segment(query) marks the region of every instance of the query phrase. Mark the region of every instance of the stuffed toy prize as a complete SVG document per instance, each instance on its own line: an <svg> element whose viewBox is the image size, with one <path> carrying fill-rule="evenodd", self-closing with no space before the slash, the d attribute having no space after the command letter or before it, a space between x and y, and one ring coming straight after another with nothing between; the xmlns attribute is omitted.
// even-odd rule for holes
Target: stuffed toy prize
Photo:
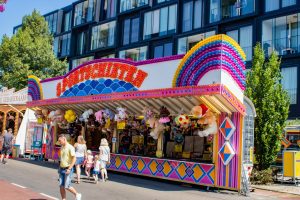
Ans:
<svg viewBox="0 0 300 200"><path fill-rule="evenodd" d="M67 120L68 123L73 123L76 119L76 113L72 110L68 110L65 112L64 119Z"/></svg>
<svg viewBox="0 0 300 200"><path fill-rule="evenodd" d="M169 117L170 113L166 107L164 106L162 106L160 110L160 113L159 118L160 116L159 123L160 123L164 124L170 122L170 118Z"/></svg>

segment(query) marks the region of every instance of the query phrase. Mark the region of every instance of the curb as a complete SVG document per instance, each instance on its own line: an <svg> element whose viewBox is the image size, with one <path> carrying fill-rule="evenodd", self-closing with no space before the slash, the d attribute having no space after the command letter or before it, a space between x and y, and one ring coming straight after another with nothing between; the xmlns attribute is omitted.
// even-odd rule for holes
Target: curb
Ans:
<svg viewBox="0 0 300 200"><path fill-rule="evenodd" d="M258 187L251 185L252 188L263 190L269 191L282 193L295 195L300 196L300 193L296 193L292 192L283 191L272 189Z"/></svg>

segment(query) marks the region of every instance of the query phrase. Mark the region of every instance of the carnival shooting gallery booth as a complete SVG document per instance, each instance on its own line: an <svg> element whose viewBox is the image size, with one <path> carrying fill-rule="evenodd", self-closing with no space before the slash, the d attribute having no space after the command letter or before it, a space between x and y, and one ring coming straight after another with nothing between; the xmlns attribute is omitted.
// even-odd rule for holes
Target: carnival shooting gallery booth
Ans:
<svg viewBox="0 0 300 200"><path fill-rule="evenodd" d="M70 143L74 143L79 135L84 135L88 148L97 152L102 137L108 138L112 152L111 162L109 166L110 170L162 179L235 190L241 190L241 184L243 157L243 138L244 119L246 115L246 107L244 103L245 77L245 54L239 45L232 39L225 35L217 35L208 38L195 45L187 54L136 62L120 59L102 59L92 61L82 64L65 75L40 81L37 77L31 76L29 80L29 100L27 106L37 111L49 114L41 117L40 121L48 125L46 157L54 160L58 159L59 147L57 136L62 133L67 134Z"/></svg>

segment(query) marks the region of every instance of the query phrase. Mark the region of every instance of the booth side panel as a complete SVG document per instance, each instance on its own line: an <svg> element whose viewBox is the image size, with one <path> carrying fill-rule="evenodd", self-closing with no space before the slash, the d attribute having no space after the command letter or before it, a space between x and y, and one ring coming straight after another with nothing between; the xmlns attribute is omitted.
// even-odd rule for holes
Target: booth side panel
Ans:
<svg viewBox="0 0 300 200"><path fill-rule="evenodd" d="M110 170L146 176L163 179L176 181L189 183L201 185L213 186L215 183L215 166L212 164L205 164L189 162L173 160L169 160L153 158L125 155L112 154L111 159L111 163L109 167Z"/></svg>
<svg viewBox="0 0 300 200"><path fill-rule="evenodd" d="M241 138L242 128L241 124L242 118L241 114L237 113L233 113L231 117L225 118L226 114L221 114L220 119L220 127L224 120L228 119L232 122L233 126L232 128L229 122L228 125L228 131L233 128L235 129L233 133L227 140L220 130L217 137L219 138L218 145L218 149L217 170L217 179L216 186L218 187L239 190L240 186L240 181L241 177L240 176L241 154L240 150L241 146Z"/></svg>

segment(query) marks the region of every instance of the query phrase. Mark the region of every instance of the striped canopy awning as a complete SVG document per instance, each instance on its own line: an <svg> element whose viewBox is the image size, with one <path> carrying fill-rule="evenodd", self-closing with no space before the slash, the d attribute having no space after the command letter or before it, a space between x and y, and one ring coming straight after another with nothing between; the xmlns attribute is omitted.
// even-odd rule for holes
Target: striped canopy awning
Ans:
<svg viewBox="0 0 300 200"><path fill-rule="evenodd" d="M82 114L85 110L90 109L96 111L108 108L115 112L117 107L123 107L127 109L128 114L137 116L142 114L142 110L146 107L152 107L155 112L159 113L160 107L163 106L167 107L171 114L172 115L177 115L181 113L190 113L191 108L202 103L209 107L213 111L219 114L223 112L230 114L233 112L239 112L245 115L245 107L224 85L214 84L216 85L200 86L195 86L181 87L162 89L128 92L105 94L88 96L76 97L71 97L51 99L28 102L27 107L34 109L39 109L46 108L50 110L55 110L60 109L65 110L72 109L78 114Z"/></svg>

